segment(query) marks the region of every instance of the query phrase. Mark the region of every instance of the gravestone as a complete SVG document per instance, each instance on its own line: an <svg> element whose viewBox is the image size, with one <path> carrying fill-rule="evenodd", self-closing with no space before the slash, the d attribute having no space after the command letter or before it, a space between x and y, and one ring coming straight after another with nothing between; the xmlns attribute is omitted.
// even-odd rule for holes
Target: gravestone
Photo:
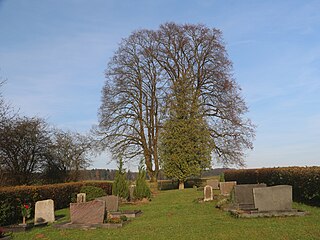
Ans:
<svg viewBox="0 0 320 240"><path fill-rule="evenodd" d="M46 222L51 223L55 221L54 210L54 201L50 199L48 200L37 201L35 204L35 212L34 223L35 225L40 224L42 224Z"/></svg>
<svg viewBox="0 0 320 240"><path fill-rule="evenodd" d="M218 190L219 188L219 181L216 179L210 179L206 181L207 185L209 185L213 188L212 189Z"/></svg>
<svg viewBox="0 0 320 240"><path fill-rule="evenodd" d="M86 193L81 193L77 194L77 203L81 203L86 202Z"/></svg>
<svg viewBox="0 0 320 240"><path fill-rule="evenodd" d="M255 206L258 210L263 212L266 211L288 211L292 210L292 186L288 185L280 185L276 186L260 188L254 188L253 190L254 202Z"/></svg>
<svg viewBox="0 0 320 240"><path fill-rule="evenodd" d="M136 185L130 185L129 188L129 196L131 202L134 198L134 192Z"/></svg>
<svg viewBox="0 0 320 240"><path fill-rule="evenodd" d="M262 183L263 184L247 184L235 185L234 188L234 197L235 203L239 204L239 208L242 209L251 209L255 208L254 204L253 189L256 188L263 188L267 187L266 184Z"/></svg>
<svg viewBox="0 0 320 240"><path fill-rule="evenodd" d="M76 224L97 224L102 223L104 222L105 212L105 201L95 200L93 201L86 202L80 203L70 203L70 213L71 223Z"/></svg>
<svg viewBox="0 0 320 240"><path fill-rule="evenodd" d="M105 202L106 211L118 211L119 209L119 200L118 196L110 195L108 196L100 197L95 200L101 200Z"/></svg>
<svg viewBox="0 0 320 240"><path fill-rule="evenodd" d="M232 181L228 182L220 182L220 189L221 195L230 195L231 192L236 184L236 181Z"/></svg>
<svg viewBox="0 0 320 240"><path fill-rule="evenodd" d="M213 199L213 191L211 186L210 185L206 185L204 188L204 201L212 201Z"/></svg>

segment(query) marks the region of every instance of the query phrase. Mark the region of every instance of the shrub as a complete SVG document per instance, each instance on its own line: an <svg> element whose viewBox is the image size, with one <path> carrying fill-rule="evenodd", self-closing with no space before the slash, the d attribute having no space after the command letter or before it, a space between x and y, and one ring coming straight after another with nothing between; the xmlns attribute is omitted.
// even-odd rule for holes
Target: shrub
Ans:
<svg viewBox="0 0 320 240"><path fill-rule="evenodd" d="M138 176L136 182L136 186L134 189L134 193L133 191L134 198L142 200L140 199L144 198L150 198L151 196L151 192L149 186L147 185L146 178L146 173L145 169L141 166L140 165Z"/></svg>
<svg viewBox="0 0 320 240"><path fill-rule="evenodd" d="M51 199L53 200L55 205L55 209L60 209L68 207L71 201L75 194L80 192L81 187L87 185L100 187L104 184L104 195L112 195L112 184L109 182L77 182L75 183L70 183L56 184L37 186L26 186L6 187L0 188L0 226L16 223L22 219L21 214L21 204L27 203L31 205L32 209L34 209L35 202L40 200ZM32 210L31 217L33 217L34 213Z"/></svg>
<svg viewBox="0 0 320 240"><path fill-rule="evenodd" d="M81 186L80 192L82 193L86 193L86 201L90 201L95 199L99 197L105 196L106 195L105 191L101 188L92 186L83 186L82 188Z"/></svg>
<svg viewBox="0 0 320 240"><path fill-rule="evenodd" d="M313 205L320 205L320 167L286 167L282 168L271 168L253 169L233 170L229 170L225 171L225 177L226 181L237 181L238 184L266 183L268 186L281 185L291 185L293 188L293 200L295 201Z"/></svg>
<svg viewBox="0 0 320 240"><path fill-rule="evenodd" d="M126 173L124 169L123 168L123 162L121 158L119 162L119 167L117 171L116 172L114 181L112 187L112 194L120 197L124 199L128 199L129 195L129 190L128 183L126 179Z"/></svg>

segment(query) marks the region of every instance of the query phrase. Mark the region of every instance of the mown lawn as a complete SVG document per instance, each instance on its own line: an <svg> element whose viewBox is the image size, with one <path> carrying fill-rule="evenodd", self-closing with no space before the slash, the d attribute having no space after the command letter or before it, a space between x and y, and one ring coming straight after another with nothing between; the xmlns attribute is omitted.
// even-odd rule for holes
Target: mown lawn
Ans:
<svg viewBox="0 0 320 240"><path fill-rule="evenodd" d="M58 230L50 226L24 233L14 234L14 239L89 239L182 239L220 239L218 240L233 239L239 240L264 239L280 240L295 239L304 239L309 240L316 239L320 239L320 208L312 207L300 204L294 203L294 207L310 212L310 215L302 217L290 217L247 219L238 219L231 216L227 213L219 210L215 208L215 203L198 203L194 200L202 196L202 192L191 189L180 190L161 191L148 204L132 206L127 205L120 208L125 209L142 209L143 215L135 219L121 229L103 229L81 230ZM67 209L56 211L56 215L65 216L58 221L65 221L69 218Z"/></svg>

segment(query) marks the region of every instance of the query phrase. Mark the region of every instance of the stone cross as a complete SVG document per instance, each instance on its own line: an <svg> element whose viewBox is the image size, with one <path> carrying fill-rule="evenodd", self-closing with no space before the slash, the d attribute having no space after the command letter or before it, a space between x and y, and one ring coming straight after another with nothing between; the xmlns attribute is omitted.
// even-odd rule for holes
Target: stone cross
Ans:
<svg viewBox="0 0 320 240"><path fill-rule="evenodd" d="M54 201L50 199L49 200L37 201L35 204L35 212L34 223L35 225L47 222L51 223L55 221L54 210Z"/></svg>
<svg viewBox="0 0 320 240"><path fill-rule="evenodd" d="M210 185L206 185L204 188L204 201L212 201L213 199L213 191L211 186Z"/></svg>
<svg viewBox="0 0 320 240"><path fill-rule="evenodd" d="M81 193L77 194L77 203L81 203L86 202L86 193Z"/></svg>

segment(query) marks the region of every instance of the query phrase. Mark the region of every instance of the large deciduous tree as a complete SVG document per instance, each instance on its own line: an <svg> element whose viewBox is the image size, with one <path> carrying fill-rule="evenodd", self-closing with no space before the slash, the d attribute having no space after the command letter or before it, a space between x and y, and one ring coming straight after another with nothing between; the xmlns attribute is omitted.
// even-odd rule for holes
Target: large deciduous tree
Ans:
<svg viewBox="0 0 320 240"><path fill-rule="evenodd" d="M130 159L142 156L144 157L147 171L152 180L156 179L158 174L159 166L157 147L158 143L161 113L163 101L163 91L164 85L160 76L161 72L160 67L156 60L150 55L149 51L153 51L155 42L152 38L152 32L146 31L141 31L133 34L127 39L123 40L117 52L110 62L106 74L107 80L103 89L102 103L99 113L100 121L99 128L99 134L103 137L101 141L119 159L119 154L125 158Z"/></svg>
<svg viewBox="0 0 320 240"><path fill-rule="evenodd" d="M244 150L252 147L252 140L254 136L254 127L246 117L247 107L241 95L241 89L232 77L232 65L227 55L220 31L201 25L167 23L163 25L156 31L142 30L135 32L121 43L120 47L110 62L106 72L107 80L103 90L102 104L99 112L100 120L100 132L106 146L110 147L114 153L121 152L127 157L144 156L148 174L155 177L159 169L158 150L160 129L166 119L172 123L168 124L167 131L172 126L174 120L180 119L182 125L200 122L199 128L208 129L211 138L212 154L217 160L225 165L244 165ZM180 111L185 111L187 118L178 117L177 113L170 112L171 104L185 94L188 94L187 104L178 104ZM181 133L192 136L191 132L186 133L181 129ZM196 108L196 113L192 113Z"/></svg>

